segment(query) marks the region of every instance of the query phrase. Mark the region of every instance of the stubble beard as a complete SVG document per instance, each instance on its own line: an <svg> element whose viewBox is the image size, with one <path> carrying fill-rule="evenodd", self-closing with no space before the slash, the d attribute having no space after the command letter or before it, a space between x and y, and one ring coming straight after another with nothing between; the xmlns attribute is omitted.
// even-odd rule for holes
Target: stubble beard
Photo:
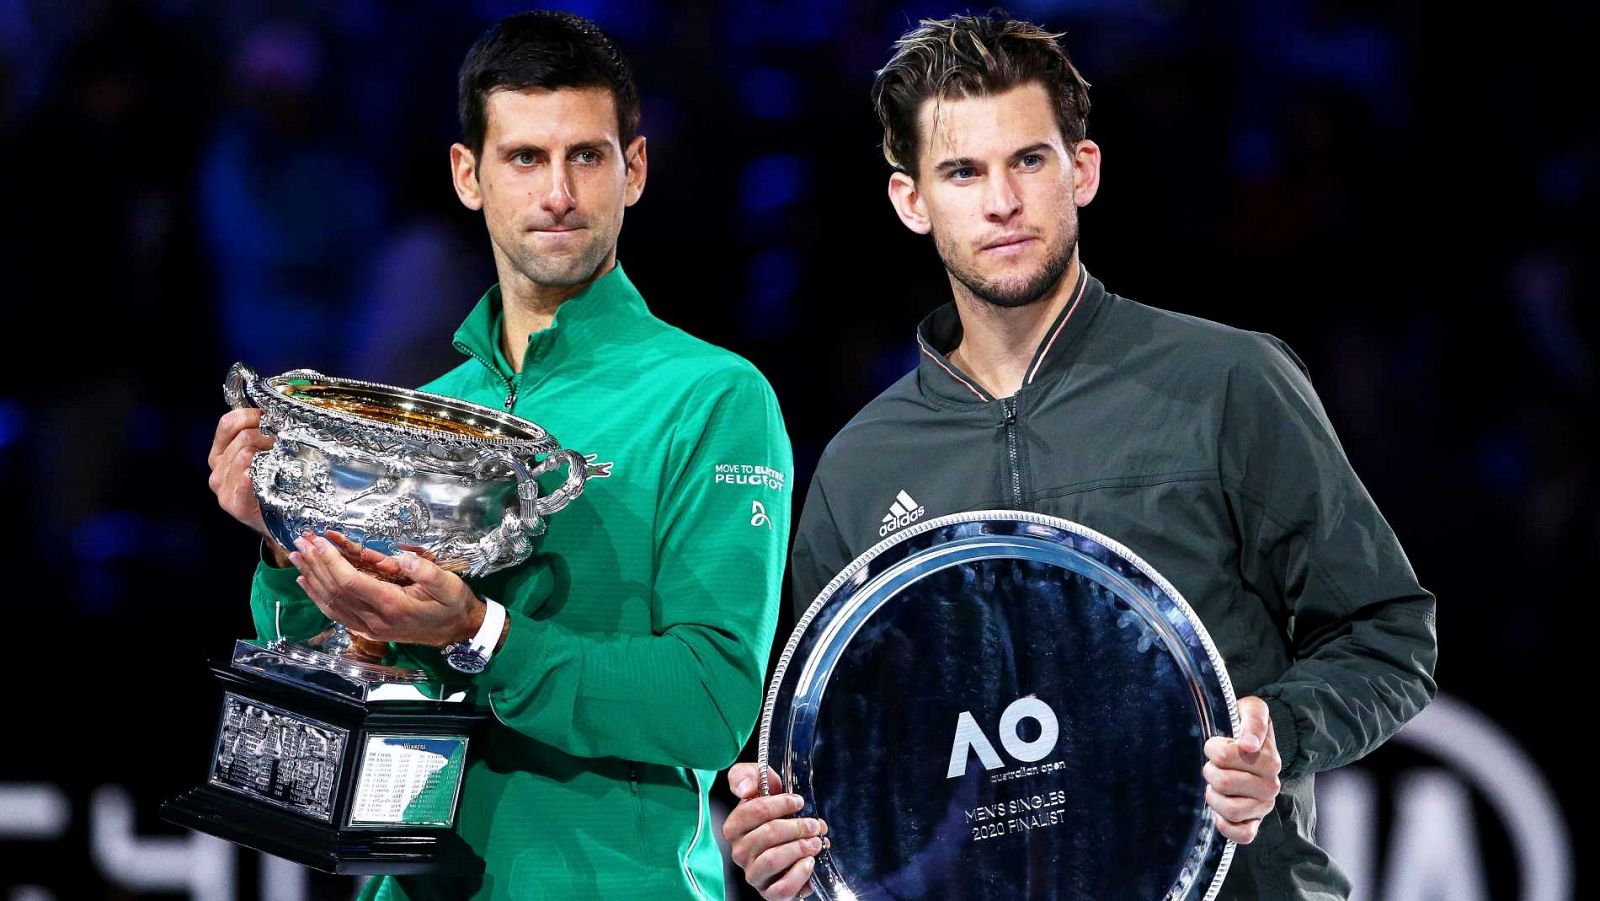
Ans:
<svg viewBox="0 0 1600 901"><path fill-rule="evenodd" d="M1076 222L1070 222L1056 247L1051 248L1043 264L1033 272L1019 277L985 278L956 253L956 249L935 230L934 235L936 249L946 269L978 299L986 304L1007 309L1021 308L1039 302L1052 292L1068 269L1077 245L1078 233Z"/></svg>

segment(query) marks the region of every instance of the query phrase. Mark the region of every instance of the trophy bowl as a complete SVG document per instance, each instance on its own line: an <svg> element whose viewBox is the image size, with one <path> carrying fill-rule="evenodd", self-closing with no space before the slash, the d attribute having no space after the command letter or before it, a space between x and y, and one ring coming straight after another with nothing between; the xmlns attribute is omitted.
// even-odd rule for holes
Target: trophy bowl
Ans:
<svg viewBox="0 0 1600 901"><path fill-rule="evenodd" d="M287 549L303 531L338 531L353 541L389 555L409 549L462 576L480 576L518 564L532 554L532 540L544 532L548 518L582 493L587 470L582 454L564 448L541 426L506 412L452 398L370 382L329 377L305 368L264 379L241 362L229 370L223 393L230 406L261 408L261 432L275 439L273 448L256 456L249 470L266 526L272 537ZM560 485L545 493L538 480L564 466L568 470Z"/></svg>

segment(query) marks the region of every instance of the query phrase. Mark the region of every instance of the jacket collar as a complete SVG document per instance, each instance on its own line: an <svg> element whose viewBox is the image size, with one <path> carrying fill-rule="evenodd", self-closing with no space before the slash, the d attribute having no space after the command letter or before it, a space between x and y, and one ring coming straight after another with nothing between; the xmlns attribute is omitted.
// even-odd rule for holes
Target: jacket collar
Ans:
<svg viewBox="0 0 1600 901"><path fill-rule="evenodd" d="M601 342L614 333L619 318L648 315L648 309L641 295L628 278L619 260L612 268L581 292L560 305L549 327L527 336L528 347L524 357L524 370L547 359L553 354ZM501 350L500 337L503 326L503 303L500 287L497 283L483 295L455 333L453 343L459 352L475 358L507 379L513 376Z"/></svg>
<svg viewBox="0 0 1600 901"><path fill-rule="evenodd" d="M917 338L921 355L919 362L919 380L924 389L949 401L972 404L986 403L995 399L973 379L953 364L947 355L960 345L963 329L955 303L950 302L934 310L918 325ZM1025 375L1022 390L1037 382L1046 382L1066 371L1077 352L1077 339L1087 328L1105 297L1104 285L1080 265L1079 278L1066 304L1035 349Z"/></svg>

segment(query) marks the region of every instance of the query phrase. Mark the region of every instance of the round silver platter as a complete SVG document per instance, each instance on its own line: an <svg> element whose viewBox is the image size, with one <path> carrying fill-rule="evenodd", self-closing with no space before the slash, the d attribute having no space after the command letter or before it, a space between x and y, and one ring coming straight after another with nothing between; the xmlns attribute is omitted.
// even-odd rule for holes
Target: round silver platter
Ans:
<svg viewBox="0 0 1600 901"><path fill-rule="evenodd" d="M825 588L801 618L779 661L763 710L758 761L807 801L799 816L824 818L832 846L821 853L811 882L822 899L1211 899L1221 886L1235 846L1217 833L1204 802L1203 745L1213 735L1232 735L1238 724L1234 694L1224 666L1200 621L1174 587L1128 549L1095 531L1062 519L1015 511L976 511L929 520L895 534L856 559Z"/></svg>

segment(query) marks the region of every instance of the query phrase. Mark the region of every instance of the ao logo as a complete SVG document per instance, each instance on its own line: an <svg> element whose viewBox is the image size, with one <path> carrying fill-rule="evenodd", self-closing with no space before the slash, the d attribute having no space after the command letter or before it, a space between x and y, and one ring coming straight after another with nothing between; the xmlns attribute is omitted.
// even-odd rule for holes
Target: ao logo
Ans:
<svg viewBox="0 0 1600 901"><path fill-rule="evenodd" d="M1055 749L1059 734L1059 724L1053 709L1040 699L1030 695L1012 702L1002 714L998 727L998 733L1002 746L1011 757L1020 762L1029 763L1043 759ZM958 716L946 778L955 778L965 774L970 752L976 752L986 771L1000 768L1005 765L970 711L962 711ZM1032 719L1040 724L1040 735L1032 740L1022 740L1017 728L1024 719Z"/></svg>

